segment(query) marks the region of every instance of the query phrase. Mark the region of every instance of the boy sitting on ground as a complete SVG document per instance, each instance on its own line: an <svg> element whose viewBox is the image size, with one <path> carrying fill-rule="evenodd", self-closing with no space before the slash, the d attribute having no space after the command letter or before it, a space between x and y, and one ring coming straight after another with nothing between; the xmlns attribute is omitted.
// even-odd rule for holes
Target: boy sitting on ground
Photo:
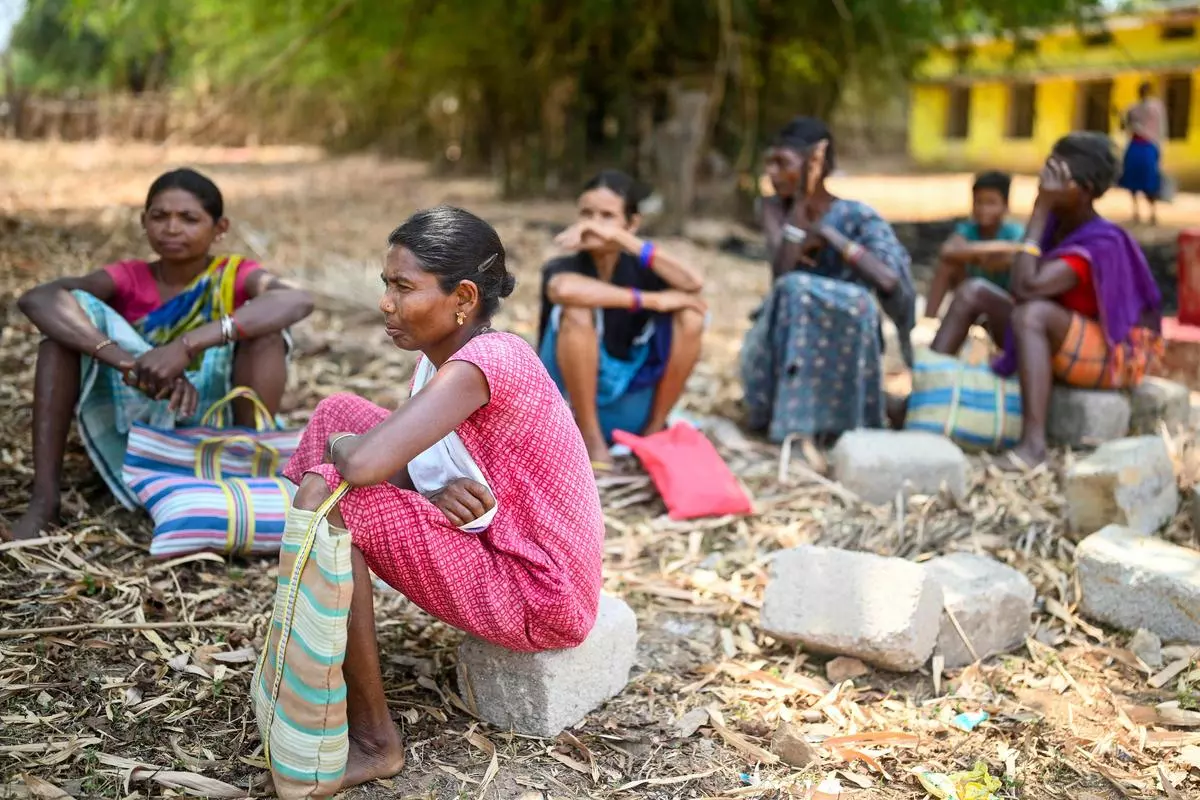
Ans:
<svg viewBox="0 0 1200 800"><path fill-rule="evenodd" d="M968 278L982 278L1003 289L1008 290L1010 268L1024 235L1024 227L1019 223L1008 219L1011 176L1004 172L990 171L977 175L974 183L971 218L958 224L940 250L939 259L929 293L925 311L926 317L937 318L945 295L959 286Z"/></svg>

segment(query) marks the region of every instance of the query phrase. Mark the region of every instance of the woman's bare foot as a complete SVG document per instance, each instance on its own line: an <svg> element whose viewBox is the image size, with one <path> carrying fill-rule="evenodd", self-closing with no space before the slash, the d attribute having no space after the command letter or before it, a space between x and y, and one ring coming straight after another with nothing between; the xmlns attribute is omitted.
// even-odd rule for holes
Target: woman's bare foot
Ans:
<svg viewBox="0 0 1200 800"><path fill-rule="evenodd" d="M653 420L648 422L641 435L647 437L662 432L668 428L667 420Z"/></svg>
<svg viewBox="0 0 1200 800"><path fill-rule="evenodd" d="M614 463L609 446L600 432L590 435L584 434L584 442L594 471L598 473L610 471Z"/></svg>
<svg viewBox="0 0 1200 800"><path fill-rule="evenodd" d="M36 538L51 525L59 521L60 507L58 498L50 499L42 498L35 495L30 501L26 512L11 529L11 538L15 540Z"/></svg>
<svg viewBox="0 0 1200 800"><path fill-rule="evenodd" d="M382 740L374 738L369 739L357 738L352 733L349 740L349 752L346 770L339 791L378 779L389 778L399 773L405 765L405 756L403 742L397 729L392 727L389 734L384 736Z"/></svg>
<svg viewBox="0 0 1200 800"><path fill-rule="evenodd" d="M1016 448L1006 453L994 462L1001 471L1015 473L1031 471L1045 462L1047 455L1045 449L1027 445L1019 444Z"/></svg>

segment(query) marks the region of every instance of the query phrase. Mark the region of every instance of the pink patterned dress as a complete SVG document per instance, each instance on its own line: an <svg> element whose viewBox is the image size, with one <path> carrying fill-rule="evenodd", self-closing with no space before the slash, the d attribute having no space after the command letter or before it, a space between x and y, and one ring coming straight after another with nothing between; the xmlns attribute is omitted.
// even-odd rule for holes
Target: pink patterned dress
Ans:
<svg viewBox="0 0 1200 800"><path fill-rule="evenodd" d="M569 409L532 348L523 339L505 332L477 335L450 359L472 363L485 374L491 400L465 420L456 431L485 477L499 504L490 528L481 534L464 533L421 494L387 484L351 489L339 506L353 540L374 573L435 617L474 636L520 652L575 647L590 633L598 610L604 527L599 497L587 453ZM322 400L284 474L297 485L309 471L322 476L332 490L342 481L334 466L322 462L329 435L338 432L364 433L383 421L391 412L356 396L342 393Z"/></svg>

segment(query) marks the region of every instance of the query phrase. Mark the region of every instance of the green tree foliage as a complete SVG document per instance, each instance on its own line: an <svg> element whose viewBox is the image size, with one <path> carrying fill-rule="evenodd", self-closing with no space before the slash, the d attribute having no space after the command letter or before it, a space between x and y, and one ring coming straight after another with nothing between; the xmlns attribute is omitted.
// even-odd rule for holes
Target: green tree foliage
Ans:
<svg viewBox="0 0 1200 800"><path fill-rule="evenodd" d="M25 79L51 86L109 89L168 82L179 92L220 94L252 86L253 109L297 113L289 132L349 147L372 145L440 154L453 141L464 164L495 165L512 189L543 189L554 180L571 180L600 161L635 167L644 162L650 135L669 114L673 90L699 87L714 97L710 139L731 158L754 152L766 132L800 109L825 115L834 107L850 74L871 80L899 82L928 43L949 34L1008 30L1078 17L1097 7L1098 0L626 0L142 0L32 0L12 45L28 66Z"/></svg>

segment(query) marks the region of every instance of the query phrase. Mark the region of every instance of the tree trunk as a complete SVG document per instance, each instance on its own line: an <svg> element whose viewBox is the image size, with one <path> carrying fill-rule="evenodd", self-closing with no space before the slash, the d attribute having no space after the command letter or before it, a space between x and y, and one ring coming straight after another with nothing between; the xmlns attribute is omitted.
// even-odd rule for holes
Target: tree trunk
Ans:
<svg viewBox="0 0 1200 800"><path fill-rule="evenodd" d="M677 85L671 89L671 116L656 132L654 141L655 163L658 183L664 198L664 210L660 225L661 234L674 235L682 234L684 222L693 208L696 176L706 138L706 127L711 99L711 91L696 89L685 89Z"/></svg>

